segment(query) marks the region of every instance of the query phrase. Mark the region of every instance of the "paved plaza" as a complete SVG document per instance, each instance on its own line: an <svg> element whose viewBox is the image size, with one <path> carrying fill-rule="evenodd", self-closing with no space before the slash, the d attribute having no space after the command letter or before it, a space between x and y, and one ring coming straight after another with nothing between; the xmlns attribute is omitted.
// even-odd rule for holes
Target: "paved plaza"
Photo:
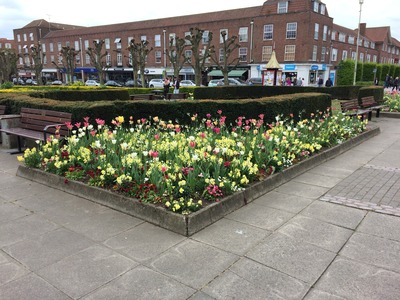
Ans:
<svg viewBox="0 0 400 300"><path fill-rule="evenodd" d="M12 300L105 299L174 299L206 300L217 299L294 299L321 300L362 299L397 300L400 296L400 120L374 116L371 125L380 127L381 133L333 159L313 168L218 221L190 237L185 237L136 218L72 195L16 176L18 164L16 157L0 149L0 300Z"/></svg>

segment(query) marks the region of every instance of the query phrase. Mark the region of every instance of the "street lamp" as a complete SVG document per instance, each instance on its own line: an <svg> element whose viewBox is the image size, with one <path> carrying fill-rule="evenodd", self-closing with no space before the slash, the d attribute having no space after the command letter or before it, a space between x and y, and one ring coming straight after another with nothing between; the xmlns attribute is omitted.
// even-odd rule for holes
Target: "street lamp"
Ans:
<svg viewBox="0 0 400 300"><path fill-rule="evenodd" d="M163 46L164 50L163 53L164 59L164 63L165 73L166 71L166 65L167 67L166 58L166 29L163 29Z"/></svg>
<svg viewBox="0 0 400 300"><path fill-rule="evenodd" d="M361 19L362 5L364 2L364 0L359 0L360 7L359 14L358 31L357 37L356 52L355 65L354 72L353 85L356 85L357 66L358 60L359 43L360 39L360 27Z"/></svg>
<svg viewBox="0 0 400 300"><path fill-rule="evenodd" d="M250 29L250 64L254 63L253 62L253 55L252 57L253 49L253 36L254 24L254 20L251 20L250 25L251 26Z"/></svg>
<svg viewBox="0 0 400 300"><path fill-rule="evenodd" d="M83 54L82 43L82 39L83 38L79 37L80 45L80 49L81 65L81 70L82 82L84 82L84 76L83 61Z"/></svg>

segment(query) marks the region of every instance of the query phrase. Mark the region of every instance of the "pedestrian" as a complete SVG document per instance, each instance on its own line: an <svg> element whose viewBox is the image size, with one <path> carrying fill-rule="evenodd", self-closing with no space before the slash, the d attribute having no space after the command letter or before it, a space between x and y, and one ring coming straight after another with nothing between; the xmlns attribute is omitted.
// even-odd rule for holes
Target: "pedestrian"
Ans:
<svg viewBox="0 0 400 300"><path fill-rule="evenodd" d="M393 84L392 91L396 90L397 92L399 83L399 77L396 77L393 82Z"/></svg>
<svg viewBox="0 0 400 300"><path fill-rule="evenodd" d="M166 100L169 92L170 85L171 81L170 83L170 79L169 77L165 77L163 84L163 92L164 100Z"/></svg>
<svg viewBox="0 0 400 300"><path fill-rule="evenodd" d="M384 87L384 88L388 88L390 83L390 77L388 73L385 78Z"/></svg>
<svg viewBox="0 0 400 300"><path fill-rule="evenodd" d="M332 80L330 79L332 78L328 78L325 83L325 87L331 87L333 84Z"/></svg>
<svg viewBox="0 0 400 300"><path fill-rule="evenodd" d="M174 80L173 84L174 88L174 92L172 93L177 94L179 93L180 84L180 82L179 78L175 77L174 76Z"/></svg>
<svg viewBox="0 0 400 300"><path fill-rule="evenodd" d="M318 82L317 80L318 87L322 87L323 85L323 79L320 75L318 78Z"/></svg>
<svg viewBox="0 0 400 300"><path fill-rule="evenodd" d="M302 86L303 85L303 81L301 77L299 77L296 82L297 87L298 86Z"/></svg>

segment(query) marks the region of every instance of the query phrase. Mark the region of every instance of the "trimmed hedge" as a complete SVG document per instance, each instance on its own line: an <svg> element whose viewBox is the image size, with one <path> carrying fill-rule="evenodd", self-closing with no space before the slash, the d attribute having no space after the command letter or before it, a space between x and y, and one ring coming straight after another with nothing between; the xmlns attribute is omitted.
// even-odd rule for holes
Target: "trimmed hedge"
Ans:
<svg viewBox="0 0 400 300"><path fill-rule="evenodd" d="M57 100L62 101L87 101L110 100L129 100L129 93L127 89L99 89L83 90L74 89L70 90L49 90L29 92L29 96L36 98L45 98Z"/></svg>
<svg viewBox="0 0 400 300"><path fill-rule="evenodd" d="M258 99L224 100L226 101L204 100L198 101L190 100L168 101L98 101L94 102L84 101L60 101L43 98L33 98L28 95L20 93L0 93L0 104L5 104L11 109L11 113L19 113L21 107L30 107L63 111L72 113L74 122L81 122L86 115L93 120L97 118L103 119L108 123L117 116L121 115L128 119L131 115L136 120L142 118L147 118L157 116L164 120L169 120L178 121L182 124L191 124L190 116L197 113L201 119L209 113L215 116L218 110L222 110L223 115L227 117L226 122L228 124L233 123L239 115L248 118L258 118L259 114L264 114L266 122L274 122L277 115L282 115L287 116L292 113L295 118L302 114L306 117L317 111L324 111L331 106L331 95L315 93L277 96Z"/></svg>

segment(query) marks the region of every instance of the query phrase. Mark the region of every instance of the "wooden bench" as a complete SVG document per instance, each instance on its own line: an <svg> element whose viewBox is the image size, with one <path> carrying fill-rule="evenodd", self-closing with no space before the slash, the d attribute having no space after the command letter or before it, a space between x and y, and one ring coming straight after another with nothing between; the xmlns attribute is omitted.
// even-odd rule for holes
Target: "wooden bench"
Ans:
<svg viewBox="0 0 400 300"><path fill-rule="evenodd" d="M361 103L360 108L365 109L370 109L374 111L376 111L376 117L378 118L380 114L380 110L385 107L387 106L383 105L382 105L376 102L374 96L368 96L366 97L362 97L361 99Z"/></svg>
<svg viewBox="0 0 400 300"><path fill-rule="evenodd" d="M368 120L371 120L372 116L372 110L368 108L360 108L359 104L358 99L350 99L352 100L341 101L340 103L342 112L346 115L351 116L355 116L356 117L360 116L362 121L364 120L365 116L367 116Z"/></svg>
<svg viewBox="0 0 400 300"><path fill-rule="evenodd" d="M172 93L168 93L167 98L168 100L181 99L186 99L187 97L187 93L178 93L176 94Z"/></svg>
<svg viewBox="0 0 400 300"><path fill-rule="evenodd" d="M156 95L152 94L132 94L134 95L130 95L130 100L154 100L154 96Z"/></svg>
<svg viewBox="0 0 400 300"><path fill-rule="evenodd" d="M42 141L46 141L49 136L55 134L58 129L58 134L62 137L68 136L69 132L66 126L65 122L71 122L72 114L63 112L49 110L28 108L21 108L20 115L14 117L20 119L19 126L8 128L0 128L0 131L10 135L17 136L18 142L18 153L22 153L21 138L24 138Z"/></svg>

